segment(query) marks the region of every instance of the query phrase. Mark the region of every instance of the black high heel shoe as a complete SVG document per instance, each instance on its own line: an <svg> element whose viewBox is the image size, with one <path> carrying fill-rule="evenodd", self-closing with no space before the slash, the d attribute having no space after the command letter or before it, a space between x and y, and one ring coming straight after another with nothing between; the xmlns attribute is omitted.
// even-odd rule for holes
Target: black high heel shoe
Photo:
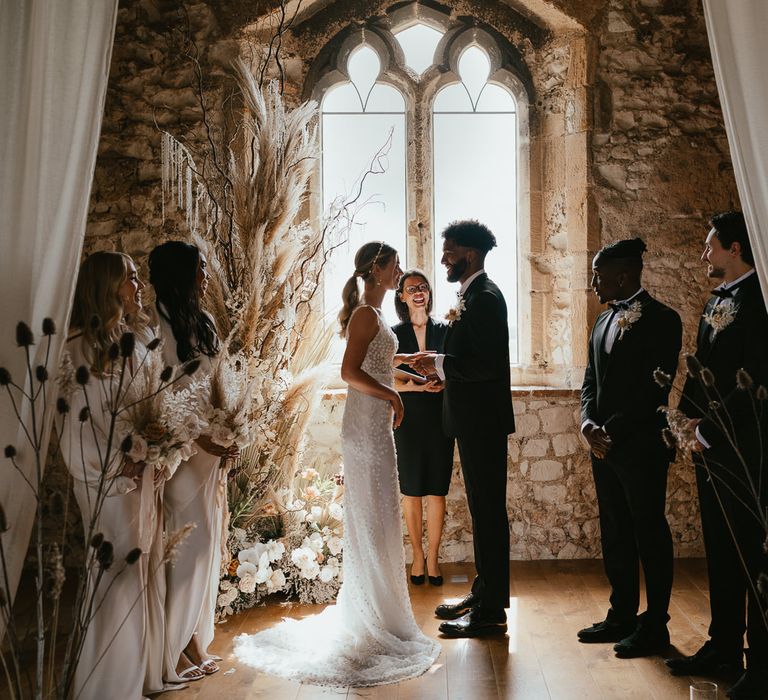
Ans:
<svg viewBox="0 0 768 700"><path fill-rule="evenodd" d="M423 585L425 581L425 574L416 575L410 574L410 580L413 585ZM426 558L425 560L425 573L426 571Z"/></svg>
<svg viewBox="0 0 768 700"><path fill-rule="evenodd" d="M443 586L443 575L433 576L429 575L427 567L425 560L425 572L427 572L427 578L430 584L434 586Z"/></svg>

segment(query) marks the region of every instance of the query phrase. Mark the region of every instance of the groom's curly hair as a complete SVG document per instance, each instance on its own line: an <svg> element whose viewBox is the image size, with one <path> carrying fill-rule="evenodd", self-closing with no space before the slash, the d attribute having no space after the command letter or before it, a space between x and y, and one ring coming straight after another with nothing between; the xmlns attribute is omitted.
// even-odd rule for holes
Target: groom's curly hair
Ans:
<svg viewBox="0 0 768 700"><path fill-rule="evenodd" d="M494 235L487 226L474 219L455 221L449 224L442 233L442 237L447 240L452 240L459 245L464 247L476 249L484 254L486 254L497 245L496 239Z"/></svg>

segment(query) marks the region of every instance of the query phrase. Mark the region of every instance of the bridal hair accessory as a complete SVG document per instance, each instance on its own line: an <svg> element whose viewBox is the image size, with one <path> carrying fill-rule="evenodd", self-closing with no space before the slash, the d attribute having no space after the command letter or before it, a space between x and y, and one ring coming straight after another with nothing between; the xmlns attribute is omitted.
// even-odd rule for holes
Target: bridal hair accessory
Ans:
<svg viewBox="0 0 768 700"><path fill-rule="evenodd" d="M377 262L382 251L384 245L384 241L380 241L378 249L376 254L374 257L369 269L369 273L372 272Z"/></svg>
<svg viewBox="0 0 768 700"><path fill-rule="evenodd" d="M457 293L457 304L446 313L445 318L448 324L452 326L455 322L459 321L463 312L466 308L464 299L462 293Z"/></svg>
<svg viewBox="0 0 768 700"><path fill-rule="evenodd" d="M628 305L620 303L613 306L616 313L616 320L619 331L618 339L622 339L625 332L631 329L632 325L640 319L642 314L642 305L640 301L635 301Z"/></svg>
<svg viewBox="0 0 768 700"><path fill-rule="evenodd" d="M703 319L713 328L713 336L722 331L734 321L738 308L732 298L727 298L714 306L709 312L702 315Z"/></svg>

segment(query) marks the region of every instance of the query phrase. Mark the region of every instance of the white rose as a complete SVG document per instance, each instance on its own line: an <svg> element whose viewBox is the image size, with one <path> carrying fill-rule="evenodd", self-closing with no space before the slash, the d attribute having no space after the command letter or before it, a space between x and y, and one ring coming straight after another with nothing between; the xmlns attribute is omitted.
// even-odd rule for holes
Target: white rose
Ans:
<svg viewBox="0 0 768 700"><path fill-rule="evenodd" d="M318 521L322 515L322 508L318 506L313 506L310 511L306 518L306 522L310 523L314 523Z"/></svg>
<svg viewBox="0 0 768 700"><path fill-rule="evenodd" d="M241 576L238 586L241 592L248 594L252 593L255 591L257 583L256 577L250 573L246 573L242 578Z"/></svg>
<svg viewBox="0 0 768 700"><path fill-rule="evenodd" d="M335 519L340 520L343 518L343 511L342 507L339 503L333 502L328 507L328 511L330 516Z"/></svg>
<svg viewBox="0 0 768 700"><path fill-rule="evenodd" d="M300 568L300 576L308 580L312 580L317 577L320 572L320 567L317 561L313 560L307 566Z"/></svg>
<svg viewBox="0 0 768 700"><path fill-rule="evenodd" d="M319 575L320 580L325 583L330 582L334 577L334 573L331 567L326 565L321 568Z"/></svg>
<svg viewBox="0 0 768 700"><path fill-rule="evenodd" d="M279 542L274 540L270 540L270 541L266 543L270 563L277 561L282 557L285 552L285 547L282 542Z"/></svg>
<svg viewBox="0 0 768 700"><path fill-rule="evenodd" d="M292 551L291 556L291 560L299 569L303 569L316 561L316 553L311 548L302 546Z"/></svg>
<svg viewBox="0 0 768 700"><path fill-rule="evenodd" d="M334 536L328 537L327 545L329 550L332 555L337 555L341 553L343 548L343 541L340 537Z"/></svg>
<svg viewBox="0 0 768 700"><path fill-rule="evenodd" d="M252 547L241 550L238 554L238 560L241 562L249 562L255 565L258 564L261 556L266 550L266 546L262 543L255 543Z"/></svg>
<svg viewBox="0 0 768 700"><path fill-rule="evenodd" d="M314 532L308 537L303 540L302 546L311 548L313 551L318 553L323 551L324 545L324 541L322 536L319 532Z"/></svg>
<svg viewBox="0 0 768 700"><path fill-rule="evenodd" d="M239 565L236 571L237 577L241 579L247 575L254 576L257 572L257 566L253 563L249 561L245 561Z"/></svg>

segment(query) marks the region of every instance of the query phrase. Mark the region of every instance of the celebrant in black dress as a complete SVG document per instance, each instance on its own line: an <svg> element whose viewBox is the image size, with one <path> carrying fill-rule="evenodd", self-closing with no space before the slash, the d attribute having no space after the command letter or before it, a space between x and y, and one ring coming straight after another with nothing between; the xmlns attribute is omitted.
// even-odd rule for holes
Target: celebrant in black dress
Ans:
<svg viewBox="0 0 768 700"><path fill-rule="evenodd" d="M426 576L432 585L442 585L438 557L445 513L446 497L449 487L453 463L454 439L446 437L442 427L442 383L399 376L395 373L396 388L401 395L405 410L403 421L394 433L396 446L400 488L403 498L403 509L413 552L411 580L415 585L423 584ZM448 325L431 319L432 299L431 285L423 272L414 269L406 271L401 277L395 299L396 310L401 322L392 328L398 339L398 353L413 353L425 350L442 352ZM423 543L422 510L424 496L427 500L427 553L425 558ZM399 369L413 373L409 366L403 365Z"/></svg>

